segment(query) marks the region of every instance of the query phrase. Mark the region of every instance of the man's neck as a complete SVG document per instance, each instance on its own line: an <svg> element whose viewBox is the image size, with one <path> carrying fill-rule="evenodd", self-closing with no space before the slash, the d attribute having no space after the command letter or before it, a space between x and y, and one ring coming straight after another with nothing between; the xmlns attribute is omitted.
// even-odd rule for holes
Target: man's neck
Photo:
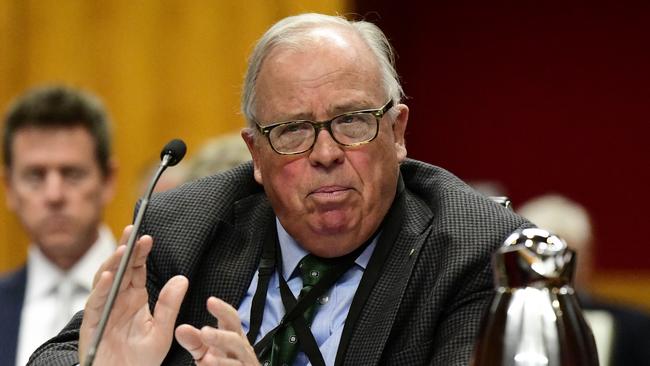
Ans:
<svg viewBox="0 0 650 366"><path fill-rule="evenodd" d="M83 257L97 241L99 237L99 229L94 231L94 235L89 236L87 240L84 240L84 244L80 245L74 245L70 246L78 250L62 252L54 250L45 250L41 245L39 248L45 257L64 272L69 271L76 263L80 261Z"/></svg>

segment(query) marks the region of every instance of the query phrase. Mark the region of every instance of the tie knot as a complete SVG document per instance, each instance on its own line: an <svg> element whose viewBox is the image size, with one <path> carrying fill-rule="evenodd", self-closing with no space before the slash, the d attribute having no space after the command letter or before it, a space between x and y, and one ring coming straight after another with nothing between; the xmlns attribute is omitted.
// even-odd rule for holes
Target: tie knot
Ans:
<svg viewBox="0 0 650 366"><path fill-rule="evenodd" d="M331 261L309 254L302 259L299 265L303 282L303 286L315 286L322 278L326 276L329 271L334 268L335 264Z"/></svg>

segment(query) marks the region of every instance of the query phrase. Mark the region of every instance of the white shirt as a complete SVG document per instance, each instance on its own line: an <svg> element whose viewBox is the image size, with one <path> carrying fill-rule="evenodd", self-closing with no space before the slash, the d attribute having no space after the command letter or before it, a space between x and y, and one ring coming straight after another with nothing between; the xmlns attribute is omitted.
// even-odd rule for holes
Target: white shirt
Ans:
<svg viewBox="0 0 650 366"><path fill-rule="evenodd" d="M37 348L59 332L76 312L84 308L87 296L91 293L93 276L100 266L114 251L116 247L115 239L107 227L102 226L99 231L98 239L77 263L67 271L63 271L50 261L45 256L36 245L30 245L28 253L27 280L23 305L21 315L16 356L16 366L22 366L26 364L30 356Z"/></svg>

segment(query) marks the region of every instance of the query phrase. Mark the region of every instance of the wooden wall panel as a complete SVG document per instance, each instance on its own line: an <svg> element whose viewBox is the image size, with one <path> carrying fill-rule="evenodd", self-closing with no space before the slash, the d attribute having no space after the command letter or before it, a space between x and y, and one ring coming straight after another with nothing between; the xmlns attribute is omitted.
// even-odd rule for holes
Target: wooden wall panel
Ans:
<svg viewBox="0 0 650 366"><path fill-rule="evenodd" d="M114 147L119 167L117 196L106 212L106 220L115 233L119 233L124 225L130 223L139 180L143 169L158 158L159 150L170 138L181 137L188 143L188 155L209 137L240 129L244 123L239 113L240 88L247 57L255 41L270 25L284 16L311 11L333 14L346 12L348 5L345 0L253 0L249 1L175 0L113 0L100 2L80 0L47 1L35 0L2 0L0 4L0 107L4 111L14 97L29 87L44 83L61 82L90 90L102 97L114 121ZM14 216L2 204L0 211L0 271L11 269L23 262L27 241ZM4 191L0 189L0 201L4 201Z"/></svg>
<svg viewBox="0 0 650 366"><path fill-rule="evenodd" d="M391 0L356 0L356 11L379 24L393 41L398 55L398 66L411 110L406 139L409 156L444 167L469 182L489 183L511 197L515 208L531 197L547 193L559 193L583 204L592 215L595 227L596 287L614 297L636 302L650 308L650 246L643 232L650 221L649 169L650 101L650 2L637 0L601 0L589 2L545 1L486 1L468 0L402 3Z"/></svg>

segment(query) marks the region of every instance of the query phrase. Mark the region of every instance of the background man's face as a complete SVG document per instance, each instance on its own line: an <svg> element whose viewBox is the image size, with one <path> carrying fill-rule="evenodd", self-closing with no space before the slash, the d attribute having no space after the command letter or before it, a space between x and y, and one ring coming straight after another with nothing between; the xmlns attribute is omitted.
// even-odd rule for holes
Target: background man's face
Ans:
<svg viewBox="0 0 650 366"><path fill-rule="evenodd" d="M60 128L44 128L30 127L16 131L12 146L12 165L4 176L7 189L7 202L9 209L16 213L32 241L38 245L46 256L62 267L70 267L93 244L97 237L97 231L105 204L113 197L113 181L112 172L104 178L96 159L94 142L89 132L82 127Z"/></svg>

